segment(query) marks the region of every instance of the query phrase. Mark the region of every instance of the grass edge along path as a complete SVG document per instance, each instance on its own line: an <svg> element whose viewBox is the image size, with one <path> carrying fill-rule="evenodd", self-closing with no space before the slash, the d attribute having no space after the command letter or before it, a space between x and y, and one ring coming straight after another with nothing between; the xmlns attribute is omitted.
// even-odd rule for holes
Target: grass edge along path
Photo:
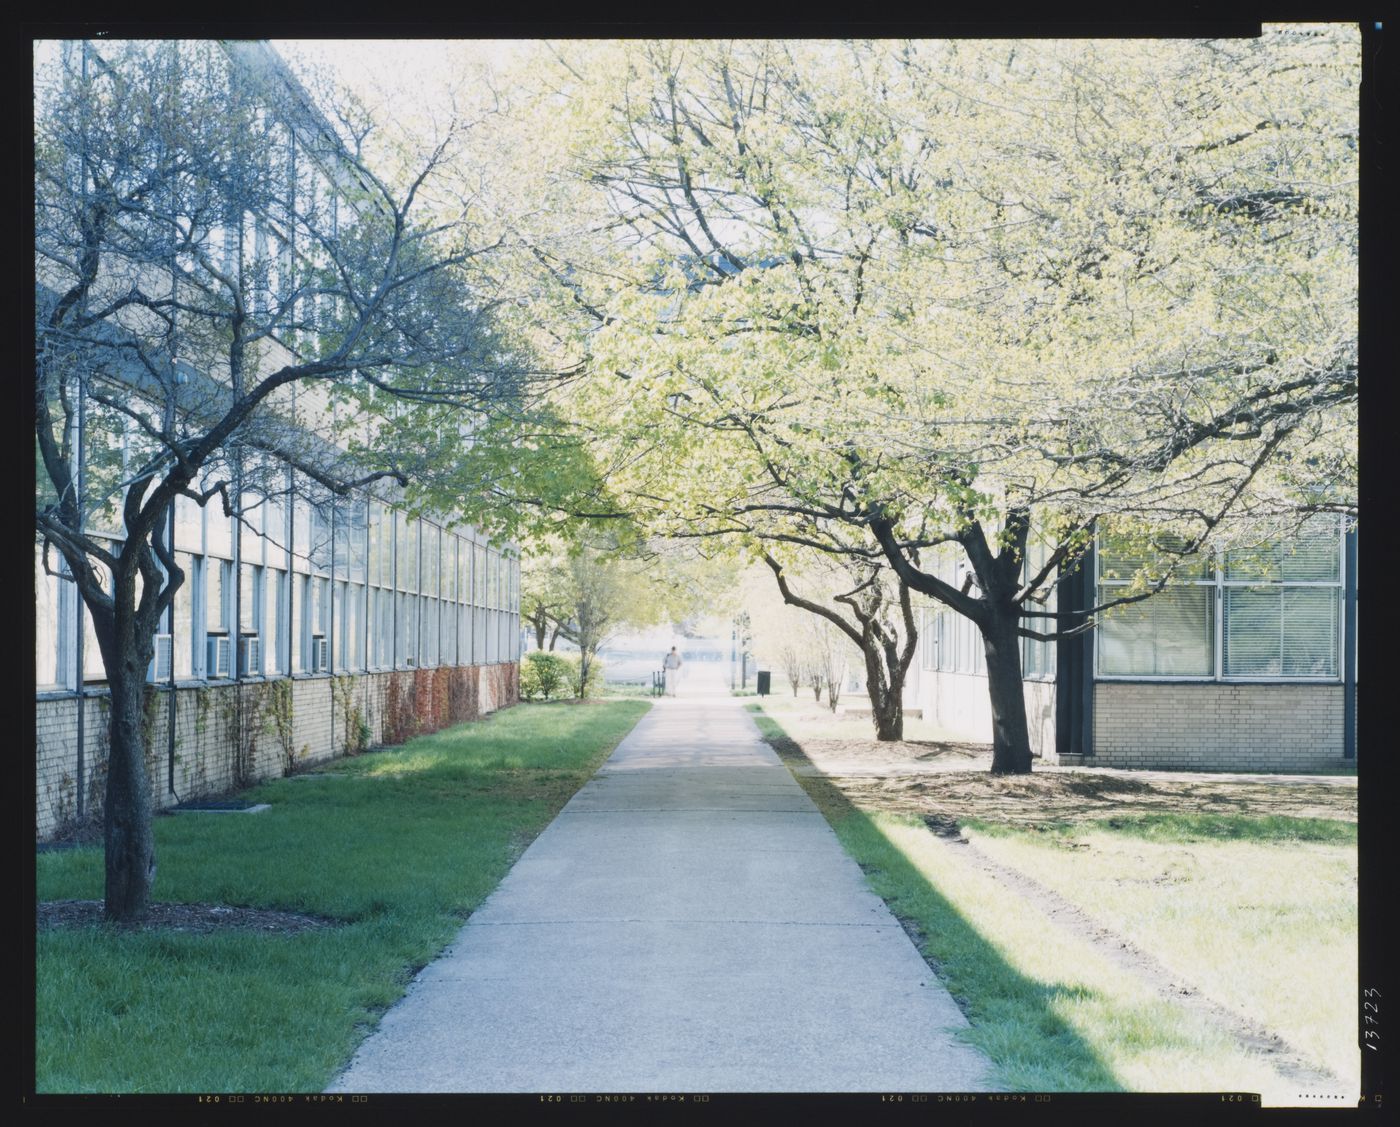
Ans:
<svg viewBox="0 0 1400 1127"><path fill-rule="evenodd" d="M1012 1091L1258 1091L1278 1095L1279 1077L1260 1060L1242 1056L1229 1038L1205 1019L1162 1001L1145 985L1107 961L1090 946L1062 934L1049 920L959 859L916 818L861 811L826 776L792 772L827 820L845 849L862 868L873 891L883 899L968 1017L971 1026L961 1035L991 1058L997 1085ZM789 766L813 767L797 742L758 706L747 706L765 739Z"/></svg>
<svg viewBox="0 0 1400 1127"><path fill-rule="evenodd" d="M291 910L332 919L337 925L284 936L237 929L204 936L163 929L124 931L101 926L41 930L36 939L36 1092L319 1092L331 1080L423 966L437 956L525 850L651 707L644 701L520 704L484 719L323 766L311 774L262 783L243 795L272 808L257 815L180 815L157 818L158 900ZM88 899L101 896L102 849L91 847L37 855L38 899Z"/></svg>

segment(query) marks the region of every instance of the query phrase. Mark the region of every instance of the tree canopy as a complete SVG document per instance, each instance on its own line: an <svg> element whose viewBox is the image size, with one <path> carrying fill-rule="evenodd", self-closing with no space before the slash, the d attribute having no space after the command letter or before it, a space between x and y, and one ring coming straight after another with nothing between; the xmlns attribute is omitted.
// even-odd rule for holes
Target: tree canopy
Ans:
<svg viewBox="0 0 1400 1127"><path fill-rule="evenodd" d="M1357 31L1334 25L1269 27L1259 39L1191 41L616 42L561 45L537 66L534 128L554 131L547 159L570 175L544 178L515 224L574 331L559 337L588 378L571 385L560 411L588 435L619 504L658 534L720 537L779 557L794 542L830 550L832 525L856 525L848 551L882 554L908 584L974 620L1005 654L1021 631L1053 636L1053 613L1034 609L1100 530L1149 535L1178 554L1278 534L1312 512L1355 512ZM965 554L973 582L956 590L920 565L920 554L942 543ZM564 231L553 217L565 199L579 221ZM1009 732L1018 761L1030 766L1023 733ZM1019 678L1019 667L989 665L989 676ZM1042 565L1025 565L1033 539Z"/></svg>

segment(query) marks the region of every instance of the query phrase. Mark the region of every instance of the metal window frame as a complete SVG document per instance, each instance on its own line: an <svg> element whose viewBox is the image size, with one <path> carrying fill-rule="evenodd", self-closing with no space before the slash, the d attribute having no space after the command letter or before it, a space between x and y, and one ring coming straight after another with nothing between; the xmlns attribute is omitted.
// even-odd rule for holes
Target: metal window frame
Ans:
<svg viewBox="0 0 1400 1127"><path fill-rule="evenodd" d="M1212 675L1113 674L1100 672L1100 633L1096 628L1093 655L1093 681L1216 684L1254 684L1343 685L1346 650L1345 609L1341 606L1337 615L1337 675L1226 675L1224 671L1224 592L1226 588L1259 588L1285 590L1291 588L1315 588L1339 591L1339 604L1345 603L1347 558L1345 520L1337 516L1338 564L1336 580L1277 581L1243 580L1225 580L1223 560L1212 560L1211 578L1175 580L1167 586L1202 586L1214 588ZM1131 580L1101 579L1101 555L1096 535L1094 555L1094 586L1096 601L1103 588L1131 586Z"/></svg>

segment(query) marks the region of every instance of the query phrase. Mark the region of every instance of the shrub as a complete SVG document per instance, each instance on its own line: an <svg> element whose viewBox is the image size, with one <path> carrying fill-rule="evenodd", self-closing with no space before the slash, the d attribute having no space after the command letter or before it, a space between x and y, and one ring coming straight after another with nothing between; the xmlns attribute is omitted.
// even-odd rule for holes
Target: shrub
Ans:
<svg viewBox="0 0 1400 1127"><path fill-rule="evenodd" d="M549 699L567 685L576 680L575 664L561 655L545 651L533 651L524 655L520 670L519 695L524 700Z"/></svg>

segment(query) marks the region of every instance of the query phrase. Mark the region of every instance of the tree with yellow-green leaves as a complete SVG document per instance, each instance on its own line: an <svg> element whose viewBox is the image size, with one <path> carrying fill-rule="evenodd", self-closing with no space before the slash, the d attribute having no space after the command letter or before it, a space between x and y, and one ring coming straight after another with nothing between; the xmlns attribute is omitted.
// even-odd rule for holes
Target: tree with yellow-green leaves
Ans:
<svg viewBox="0 0 1400 1127"><path fill-rule="evenodd" d="M1357 109L1360 35L1349 25L1267 27L1256 40L603 42L558 45L529 64L534 99L519 94L509 120L528 135L512 228L522 262L537 270L554 346L579 375L556 405L586 439L614 500L653 535L710 538L781 566L807 548L887 569L904 584L974 621L982 635L993 714L994 773L1031 769L1018 643L1090 630L1110 603L1073 614L1043 609L1054 584L1080 561L1097 532L1150 539L1167 554L1123 598L1148 598L1182 555L1281 534L1315 512L1355 514ZM952 551L966 576L958 586L935 575L933 554Z"/></svg>

